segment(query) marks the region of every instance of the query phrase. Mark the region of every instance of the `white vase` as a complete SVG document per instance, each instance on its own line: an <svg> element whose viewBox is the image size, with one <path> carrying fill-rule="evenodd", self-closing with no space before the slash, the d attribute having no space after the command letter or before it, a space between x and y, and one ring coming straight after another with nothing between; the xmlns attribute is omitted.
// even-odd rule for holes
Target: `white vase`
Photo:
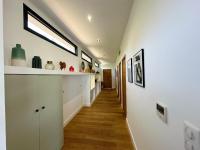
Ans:
<svg viewBox="0 0 200 150"><path fill-rule="evenodd" d="M47 64L45 65L45 69L50 70L54 70L55 68L55 67L52 61L47 61Z"/></svg>

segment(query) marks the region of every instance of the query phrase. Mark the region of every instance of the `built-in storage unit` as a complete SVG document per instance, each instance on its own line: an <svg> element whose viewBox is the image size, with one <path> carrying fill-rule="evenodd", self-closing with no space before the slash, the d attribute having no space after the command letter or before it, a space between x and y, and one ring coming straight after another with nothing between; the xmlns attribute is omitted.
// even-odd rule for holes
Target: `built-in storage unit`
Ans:
<svg viewBox="0 0 200 150"><path fill-rule="evenodd" d="M91 75L90 80L91 84L90 89L90 105L92 105L92 104L100 92L101 90L101 79L98 74L96 75Z"/></svg>
<svg viewBox="0 0 200 150"><path fill-rule="evenodd" d="M101 81L98 81L98 79L95 83L95 97L97 97L101 91Z"/></svg>
<svg viewBox="0 0 200 150"><path fill-rule="evenodd" d="M99 96L98 95L101 91L101 83L102 81L100 73L99 73L95 75L95 97Z"/></svg>
<svg viewBox="0 0 200 150"><path fill-rule="evenodd" d="M63 119L62 115L63 111L62 106L62 97L61 76L35 75L6 75L5 78L6 100L6 113L7 147L8 150L60 150L63 144Z"/></svg>
<svg viewBox="0 0 200 150"><path fill-rule="evenodd" d="M66 125L76 114L83 106L90 106L96 97L96 93L95 74L85 73L71 72L55 70L51 71L50 70L38 69L19 67L5 66L5 79L6 101L6 112L7 148L9 150L60 150L63 145L63 125ZM91 101L91 90L93 94L93 101Z"/></svg>

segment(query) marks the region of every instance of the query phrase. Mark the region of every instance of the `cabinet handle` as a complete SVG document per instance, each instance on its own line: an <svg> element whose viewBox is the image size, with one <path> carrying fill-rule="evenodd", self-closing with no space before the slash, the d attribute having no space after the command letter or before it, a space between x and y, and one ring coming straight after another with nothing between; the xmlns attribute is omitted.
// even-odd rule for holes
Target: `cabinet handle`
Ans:
<svg viewBox="0 0 200 150"><path fill-rule="evenodd" d="M45 109L45 106L42 106L42 109Z"/></svg>
<svg viewBox="0 0 200 150"><path fill-rule="evenodd" d="M35 112L39 112L39 109L36 109Z"/></svg>

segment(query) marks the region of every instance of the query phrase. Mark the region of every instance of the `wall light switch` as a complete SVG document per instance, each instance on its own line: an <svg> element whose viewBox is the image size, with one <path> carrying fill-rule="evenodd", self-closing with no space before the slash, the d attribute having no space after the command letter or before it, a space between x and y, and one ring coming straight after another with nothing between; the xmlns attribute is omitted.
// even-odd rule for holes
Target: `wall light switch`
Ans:
<svg viewBox="0 0 200 150"><path fill-rule="evenodd" d="M190 123L186 121L184 123L184 140L185 150L200 150L200 129L196 127Z"/></svg>
<svg viewBox="0 0 200 150"><path fill-rule="evenodd" d="M157 102L156 105L157 114L160 119L164 122L167 123L167 106L166 106L160 102Z"/></svg>

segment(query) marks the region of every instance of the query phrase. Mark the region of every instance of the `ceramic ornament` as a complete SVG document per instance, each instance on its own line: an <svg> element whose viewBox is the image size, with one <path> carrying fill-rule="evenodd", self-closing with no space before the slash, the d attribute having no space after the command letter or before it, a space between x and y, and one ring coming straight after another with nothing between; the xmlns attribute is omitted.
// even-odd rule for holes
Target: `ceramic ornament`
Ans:
<svg viewBox="0 0 200 150"><path fill-rule="evenodd" d="M25 51L26 50L22 49L21 44L16 44L16 47L12 48L11 63L12 66L27 66L26 61Z"/></svg>

